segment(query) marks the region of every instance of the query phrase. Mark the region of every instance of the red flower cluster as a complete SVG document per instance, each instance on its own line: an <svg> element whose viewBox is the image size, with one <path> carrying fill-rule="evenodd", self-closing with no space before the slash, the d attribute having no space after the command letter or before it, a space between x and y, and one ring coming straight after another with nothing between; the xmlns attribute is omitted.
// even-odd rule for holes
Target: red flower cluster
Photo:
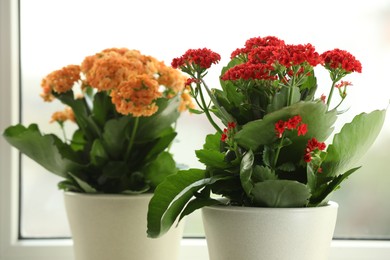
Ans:
<svg viewBox="0 0 390 260"><path fill-rule="evenodd" d="M224 129L222 134L221 136L221 140L222 142L226 142L226 141L230 135L234 134L234 130L236 126L236 123L234 122L229 122L228 125L228 127Z"/></svg>
<svg viewBox="0 0 390 260"><path fill-rule="evenodd" d="M237 80L241 79L246 80L252 79L265 80L275 80L278 78L275 76L270 74L271 69L272 71L272 66L265 64L256 64L244 63L231 68L220 78L223 80Z"/></svg>
<svg viewBox="0 0 390 260"><path fill-rule="evenodd" d="M286 121L280 120L276 123L275 124L275 128L276 134L278 138L281 138L286 129L288 130L292 130L296 129L298 133L298 136L306 134L308 130L307 129L307 124L302 123L302 119L301 116L297 115L291 118Z"/></svg>
<svg viewBox="0 0 390 260"><path fill-rule="evenodd" d="M277 38L277 37L272 36L269 36L265 37L257 37L251 38L246 41L245 46L244 48L239 48L232 52L231 57L231 59L241 54L249 54L252 50L258 48L256 47L260 47L275 46L284 45L284 41Z"/></svg>
<svg viewBox="0 0 390 260"><path fill-rule="evenodd" d="M353 55L346 51L338 49L334 49L334 50L324 52L321 56L324 61L325 67L328 69L338 69L340 68L346 71L347 73L357 71L355 72L361 73L362 71L362 66L361 64Z"/></svg>
<svg viewBox="0 0 390 260"><path fill-rule="evenodd" d="M326 148L326 144L324 142L320 142L315 138L313 138L308 141L305 152L304 159L305 162L310 162L312 159L312 152L318 149L318 150L322 151Z"/></svg>
<svg viewBox="0 0 390 260"><path fill-rule="evenodd" d="M274 63L277 56L280 51L280 47L278 46L263 46L265 47L260 47L253 49L248 54L248 61L249 63L258 64L258 63L263 64L267 64L271 65Z"/></svg>
<svg viewBox="0 0 390 260"><path fill-rule="evenodd" d="M310 44L306 44L304 45L300 44L298 45L286 45L280 52L279 56L277 57L277 61L282 65L286 67L289 67L293 65L298 65L302 64L306 62L312 66L316 66L322 62L322 60L320 56L315 50L314 46Z"/></svg>
<svg viewBox="0 0 390 260"><path fill-rule="evenodd" d="M216 64L220 61L221 58L219 54L212 51L206 48L202 48L204 49L189 49L189 50L185 52L185 54L178 58L174 58L171 64L173 68L179 68L183 66L185 66L189 64L194 65L194 64L199 66L204 69L206 69L210 67L213 63Z"/></svg>
<svg viewBox="0 0 390 260"><path fill-rule="evenodd" d="M315 50L314 46L310 44L301 45L287 45L281 40L275 37L261 37L249 39L245 44L245 48L235 50L232 54L232 58L241 55L246 55L245 63L232 67L222 76L222 80L255 79L276 80L276 68L280 65L285 66L290 76L295 73L308 73L307 66L315 66L322 63L322 58ZM292 66L301 66L300 70L292 70ZM280 80L285 80L284 78Z"/></svg>

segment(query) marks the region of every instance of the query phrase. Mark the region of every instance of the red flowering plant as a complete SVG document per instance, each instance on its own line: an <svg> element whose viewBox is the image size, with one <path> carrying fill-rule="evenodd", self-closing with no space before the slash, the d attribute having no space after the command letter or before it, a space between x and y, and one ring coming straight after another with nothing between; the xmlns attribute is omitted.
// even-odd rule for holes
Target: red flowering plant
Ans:
<svg viewBox="0 0 390 260"><path fill-rule="evenodd" d="M352 55L346 51L336 49L319 54L311 44L299 45L286 44L283 40L271 36L252 38L246 41L244 48L237 49L232 53L230 61L222 70L220 78L221 89L210 89L205 80L208 68L220 61L220 55L208 49L189 50L182 56L173 60L172 66L180 69L190 76L191 94L200 108L199 113L204 113L217 132L207 136L202 150L196 150L196 157L205 165L205 169L189 169L170 176L158 186L149 206L148 221L148 233L150 237L157 237L165 233L175 221L204 206L223 203L217 197L222 196L228 205L235 205L251 207L313 207L326 204L330 193L339 187L340 183L359 168L351 166L373 143L383 124L386 111L380 110L361 114L356 116L351 123L345 124L339 133L334 136L332 144L324 143L332 132L338 113L337 109L344 100L350 83L341 80L350 73L362 71L361 63ZM316 66L325 68L329 73L332 83L327 97L316 95L317 83L314 71ZM339 90L340 98L338 104L331 106L335 88ZM205 92L210 97L211 105L205 101ZM216 117L221 123L215 122Z"/></svg>
<svg viewBox="0 0 390 260"><path fill-rule="evenodd" d="M42 81L42 98L46 101L58 100L67 106L65 110L54 113L51 122L57 122L63 131L63 138L53 134L42 134L36 123L26 127L20 124L7 128L2 135L10 144L51 172L63 178L58 187L66 191L94 193L136 194L146 192L153 192L155 188L166 176L177 172L176 164L168 149L176 135L174 126L181 112L192 106L192 100L184 84L187 78L179 71L150 56L143 55L137 50L130 50L126 48L111 48L86 57L80 65L69 65L46 76ZM75 123L76 129L70 138L66 136L64 127L66 120Z"/></svg>

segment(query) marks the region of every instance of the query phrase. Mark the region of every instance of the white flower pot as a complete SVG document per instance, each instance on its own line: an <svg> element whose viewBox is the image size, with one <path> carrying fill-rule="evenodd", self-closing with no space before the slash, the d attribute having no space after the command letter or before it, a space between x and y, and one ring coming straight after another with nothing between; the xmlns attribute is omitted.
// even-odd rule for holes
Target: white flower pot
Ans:
<svg viewBox="0 0 390 260"><path fill-rule="evenodd" d="M296 260L323 260L328 259L328 254L335 226L337 215L338 204L331 201L328 205L320 207L310 208L257 208L226 206L216 206L206 207L202 209L202 215L209 253L210 260Z"/></svg>
<svg viewBox="0 0 390 260"><path fill-rule="evenodd" d="M147 238L147 214L148 204L152 196L151 194L135 195L99 195L65 192L64 194L65 204L72 235L74 247L75 260L151 260L155 259L162 260L175 260L179 258L180 242L182 237L183 225L172 229L164 237L157 239Z"/></svg>

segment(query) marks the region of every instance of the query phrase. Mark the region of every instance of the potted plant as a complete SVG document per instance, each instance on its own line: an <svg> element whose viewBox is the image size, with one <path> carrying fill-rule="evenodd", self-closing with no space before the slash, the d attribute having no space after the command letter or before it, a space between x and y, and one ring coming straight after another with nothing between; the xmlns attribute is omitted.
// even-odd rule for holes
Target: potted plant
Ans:
<svg viewBox="0 0 390 260"><path fill-rule="evenodd" d="M359 167L351 166L371 145L380 131L385 117L385 110L379 110L358 115L351 122L344 125L340 132L334 135L332 143L327 141L333 130L333 126L338 116L340 104L344 101L351 82L341 80L352 72L362 72L361 63L347 51L336 49L319 54L311 44L288 44L275 36L252 38L246 41L245 46L234 51L229 62L222 70L220 78L221 89L210 89L205 80L208 68L220 61L220 55L208 49L190 49L182 56L172 61L172 66L188 74L192 97L197 101L200 109L197 113L204 113L217 132L207 136L203 148L196 151L197 158L205 165L205 169L188 169L168 177L158 186L150 203L148 214L148 235L154 238L162 235L177 221L201 207L210 260L223 259L327 259L328 251L334 230L338 203L329 202L329 195ZM330 74L331 84L328 96L317 94L316 66L325 68ZM206 102L205 95L209 97L211 104Z"/></svg>
<svg viewBox="0 0 390 260"><path fill-rule="evenodd" d="M181 112L192 106L188 91L184 87L186 77L179 71L150 56L143 55L137 50L130 50L126 48L111 48L86 57L80 65L70 65L49 74L42 81L42 98L46 101L58 100L67 106L64 111L53 113L52 122L57 122L63 131L63 137L52 134L43 134L35 123L26 127L20 124L7 128L2 135L13 146L51 172L63 178L58 187L65 191L65 203L74 243L76 260L139 259L177 259L182 229L174 230L167 239L156 241L146 238L146 220L147 206L155 188L166 176L176 174L177 168L169 148L176 135L174 126ZM64 127L66 121L75 122L76 129L71 137L66 135Z"/></svg>

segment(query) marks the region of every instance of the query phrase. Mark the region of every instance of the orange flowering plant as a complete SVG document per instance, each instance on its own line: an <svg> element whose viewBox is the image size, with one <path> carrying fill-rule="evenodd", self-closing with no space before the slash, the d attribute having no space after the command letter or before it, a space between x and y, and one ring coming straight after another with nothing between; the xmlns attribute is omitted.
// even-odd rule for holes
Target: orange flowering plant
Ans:
<svg viewBox="0 0 390 260"><path fill-rule="evenodd" d="M191 93L200 107L199 113L204 113L217 132L207 136L203 148L196 151L196 157L205 165L205 169L188 169L168 177L158 186L150 203L148 217L148 236L157 237L165 233L175 221L202 207L223 203L210 194L222 196L228 205L255 207L313 207L325 204L330 193L339 187L340 183L358 169L353 164L373 143L382 127L385 116L385 110L377 110L368 114L364 113L356 116L351 123L345 124L339 133L334 135L333 142L327 145L326 141L333 131L333 126L339 113L338 108L345 99L350 83L341 79L353 72L361 72L362 68L361 63L347 51L336 49L319 54L311 44L287 45L283 40L271 36L252 38L246 41L245 46L234 51L228 64L222 70L220 78L221 89L210 89L205 80L208 68L220 61L220 55L208 49L190 49L182 56L173 60L172 66L180 69L190 76L188 82L191 86ZM317 94L317 82L314 69L317 65L328 71L332 83L327 96ZM210 105L205 102L206 93L212 101ZM334 97L338 90L339 97Z"/></svg>
<svg viewBox="0 0 390 260"><path fill-rule="evenodd" d="M8 142L51 172L65 179L59 183L59 188L68 191L92 193L125 193L129 194L147 192L153 192L156 186L168 175L177 173L176 164L168 149L176 135L174 125L182 111L192 107L192 101L185 87L186 77L179 71L150 56L146 56L135 50L111 48L85 58L81 65L70 65L49 74L42 81L42 98L46 101L58 100L67 106L64 111L53 113L52 122L58 122L63 130L65 121L72 121L78 126L69 140L64 133L63 139L53 134L42 134L36 123L26 127L20 124L6 129L3 135Z"/></svg>

